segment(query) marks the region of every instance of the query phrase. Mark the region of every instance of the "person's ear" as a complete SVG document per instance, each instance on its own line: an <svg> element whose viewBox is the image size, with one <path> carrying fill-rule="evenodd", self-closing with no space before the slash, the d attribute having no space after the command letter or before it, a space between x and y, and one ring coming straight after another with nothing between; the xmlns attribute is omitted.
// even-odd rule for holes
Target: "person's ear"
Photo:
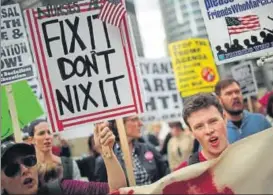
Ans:
<svg viewBox="0 0 273 195"><path fill-rule="evenodd" d="M36 141L34 137L35 136L29 138L30 141L29 142L34 145L36 145Z"/></svg>

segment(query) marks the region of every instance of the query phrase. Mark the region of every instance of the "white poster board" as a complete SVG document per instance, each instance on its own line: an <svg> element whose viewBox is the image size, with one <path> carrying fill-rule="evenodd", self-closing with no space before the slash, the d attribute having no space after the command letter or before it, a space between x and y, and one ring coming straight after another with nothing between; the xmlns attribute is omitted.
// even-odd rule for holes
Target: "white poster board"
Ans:
<svg viewBox="0 0 273 195"><path fill-rule="evenodd" d="M25 29L23 19L20 8L19 4L11 4L13 5L1 6L1 85L5 85L10 84L17 81L24 80L34 77L33 64Z"/></svg>
<svg viewBox="0 0 273 195"><path fill-rule="evenodd" d="M199 0L200 5L211 45L217 65L221 64L241 60L251 59L264 56L273 52L273 2L265 0L260 1L234 0L221 1L217 0Z"/></svg>
<svg viewBox="0 0 273 195"><path fill-rule="evenodd" d="M235 66L234 65L231 69L232 75L234 79L238 81L240 84L241 90L244 97L248 97L257 95L258 93L257 83L256 80L253 67L252 62L245 62L239 65Z"/></svg>
<svg viewBox="0 0 273 195"><path fill-rule="evenodd" d="M80 1L63 5L65 11L55 14L50 11L50 7L43 7L35 9L29 9L25 11L25 16L31 38L31 43L39 73L39 78L43 92L49 120L54 132L60 130L90 122L94 123L98 122L136 114L143 112L143 105L137 76L131 39L129 35L127 19L123 19L120 28L105 23L98 19L98 15L102 4L92 4L94 1Z"/></svg>
<svg viewBox="0 0 273 195"><path fill-rule="evenodd" d="M142 118L143 122L166 121L168 122L173 121L180 121L182 117L182 100L176 86L174 75L170 59L168 58L155 59L151 59L139 58L138 62L141 72L143 83L145 99L145 112Z"/></svg>

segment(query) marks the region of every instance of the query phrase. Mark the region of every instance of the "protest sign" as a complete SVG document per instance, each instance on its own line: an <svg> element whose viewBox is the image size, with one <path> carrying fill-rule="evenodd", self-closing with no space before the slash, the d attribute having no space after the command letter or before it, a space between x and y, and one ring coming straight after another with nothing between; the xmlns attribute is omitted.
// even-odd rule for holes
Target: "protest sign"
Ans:
<svg viewBox="0 0 273 195"><path fill-rule="evenodd" d="M11 4L13 5L1 6L1 85L9 84L17 81L24 80L34 77L34 73L32 59L29 47L23 20L19 4Z"/></svg>
<svg viewBox="0 0 273 195"><path fill-rule="evenodd" d="M24 38L26 37L26 33L22 16L19 4L10 4L12 5L1 6L1 41L11 40Z"/></svg>
<svg viewBox="0 0 273 195"><path fill-rule="evenodd" d="M18 119L20 128L22 128L29 123L34 120L43 115L43 110L40 105L38 101L28 84L27 81L22 81L12 84L12 88L13 96L15 101L15 105L17 112ZM1 127L1 140L13 134L14 130L8 105L8 101L6 92L5 87L1 86L1 118L2 122Z"/></svg>
<svg viewBox="0 0 273 195"><path fill-rule="evenodd" d="M253 1L241 0L229 0L225 1L199 0L200 5L213 52L217 65L235 61L255 58L264 56L273 51L273 2L269 1L251 0Z"/></svg>
<svg viewBox="0 0 273 195"><path fill-rule="evenodd" d="M182 103L180 95L177 89L173 72L171 62L169 58L156 59L152 60L152 59L139 58L138 62L141 72L144 87L145 95L145 105L146 109L144 114L142 118L143 122L162 121L177 121L181 120L182 116Z"/></svg>
<svg viewBox="0 0 273 195"><path fill-rule="evenodd" d="M195 94L201 92L210 92L214 91L214 87L219 80L218 72L215 64L213 58L209 43L207 39L189 39L185 40L179 41L169 44L169 49L170 55L172 59L172 64L176 79L177 87L180 92L182 97L187 97Z"/></svg>
<svg viewBox="0 0 273 195"><path fill-rule="evenodd" d="M273 128L269 129L253 135L239 141L229 146L218 158L186 167L172 173L164 177L158 181L150 185L123 188L112 194L195 194L273 194L273 162L272 150L273 144Z"/></svg>
<svg viewBox="0 0 273 195"><path fill-rule="evenodd" d="M1 85L6 85L5 89L7 93L7 103L11 119L15 140L18 142L22 141L20 126L18 119L18 114L16 109L15 100L12 85L9 84L23 80L26 80L34 77L34 72L33 67L32 58L29 47L25 28L24 23L19 4L11 4L13 5L1 6L1 70Z"/></svg>
<svg viewBox="0 0 273 195"><path fill-rule="evenodd" d="M258 94L258 90L256 80L254 73L252 62L244 62L244 63L232 67L231 70L233 78L239 82L243 96L246 97L254 96Z"/></svg>
<svg viewBox="0 0 273 195"><path fill-rule="evenodd" d="M43 92L49 120L53 131L62 130L66 128L89 122L97 122L140 113L143 111L143 106L134 59L132 44L128 29L127 18L122 19L120 28L107 24L98 19L98 15L102 4L91 1L81 1L60 5L55 5L26 10L25 13L29 34L31 38L31 43L39 73L39 78ZM60 12L55 12L59 7L62 8Z"/></svg>
<svg viewBox="0 0 273 195"><path fill-rule="evenodd" d="M34 77L33 63L32 61L31 54L29 48L27 39L22 38L20 39L4 41L1 42L1 85L5 85L8 84L22 80L25 80Z"/></svg>

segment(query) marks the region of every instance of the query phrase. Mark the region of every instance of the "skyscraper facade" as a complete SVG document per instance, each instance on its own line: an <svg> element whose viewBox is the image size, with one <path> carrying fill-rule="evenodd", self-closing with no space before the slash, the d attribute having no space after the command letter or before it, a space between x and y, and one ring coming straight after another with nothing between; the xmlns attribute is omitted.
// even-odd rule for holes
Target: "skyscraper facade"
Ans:
<svg viewBox="0 0 273 195"><path fill-rule="evenodd" d="M180 40L187 39L193 37L207 38L207 34L203 18L201 12L198 0L159 0L160 5L163 18L166 35L167 43L169 43Z"/></svg>

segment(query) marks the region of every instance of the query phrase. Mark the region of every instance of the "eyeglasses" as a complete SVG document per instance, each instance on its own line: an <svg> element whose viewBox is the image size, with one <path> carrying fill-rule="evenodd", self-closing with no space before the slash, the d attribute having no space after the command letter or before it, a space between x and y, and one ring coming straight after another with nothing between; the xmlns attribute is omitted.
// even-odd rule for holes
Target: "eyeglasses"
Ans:
<svg viewBox="0 0 273 195"><path fill-rule="evenodd" d="M13 177L17 176L20 172L21 170L20 165L22 164L26 167L33 167L35 164L36 166L37 160L35 155L30 155L25 157L24 157L19 160L19 162L17 162L11 163L6 165L3 170L6 176L9 177Z"/></svg>

